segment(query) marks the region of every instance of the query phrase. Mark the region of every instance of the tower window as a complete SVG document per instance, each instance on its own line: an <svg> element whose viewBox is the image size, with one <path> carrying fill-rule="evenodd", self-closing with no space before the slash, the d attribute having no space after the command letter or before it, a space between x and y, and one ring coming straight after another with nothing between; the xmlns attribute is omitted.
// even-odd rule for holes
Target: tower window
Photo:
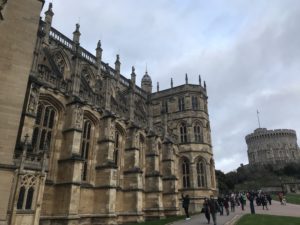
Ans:
<svg viewBox="0 0 300 225"><path fill-rule="evenodd" d="M167 100L166 100L162 102L162 110L164 113L168 113L168 104Z"/></svg>
<svg viewBox="0 0 300 225"><path fill-rule="evenodd" d="M82 176L82 180L85 181L87 180L88 166L89 153L89 149L91 144L91 122L88 120L84 120L84 127L82 136L81 149L81 157L84 161L83 163Z"/></svg>
<svg viewBox="0 0 300 225"><path fill-rule="evenodd" d="M198 98L197 96L192 96L192 109L194 110L198 110L199 109L199 105Z"/></svg>
<svg viewBox="0 0 300 225"><path fill-rule="evenodd" d="M190 179L189 175L190 173L189 164L188 160L184 159L182 163L182 176L183 188L189 188L190 186Z"/></svg>
<svg viewBox="0 0 300 225"><path fill-rule="evenodd" d="M180 127L180 133L181 143L187 143L187 129L186 124L182 123Z"/></svg>
<svg viewBox="0 0 300 225"><path fill-rule="evenodd" d="M203 141L202 127L198 124L194 126L194 132L195 142L200 143L204 142Z"/></svg>
<svg viewBox="0 0 300 225"><path fill-rule="evenodd" d="M178 100L178 107L179 111L184 111L185 109L184 97L179 97Z"/></svg>
<svg viewBox="0 0 300 225"><path fill-rule="evenodd" d="M197 162L197 181L198 187L204 187L206 186L205 173L205 162L204 164L203 160L201 160Z"/></svg>

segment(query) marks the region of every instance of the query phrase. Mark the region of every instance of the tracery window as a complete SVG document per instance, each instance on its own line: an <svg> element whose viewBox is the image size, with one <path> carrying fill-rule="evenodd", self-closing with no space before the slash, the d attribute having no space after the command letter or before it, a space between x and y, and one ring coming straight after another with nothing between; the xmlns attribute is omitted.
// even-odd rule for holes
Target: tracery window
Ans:
<svg viewBox="0 0 300 225"><path fill-rule="evenodd" d="M199 109L199 105L198 98L197 96L192 96L192 109L194 110L198 110Z"/></svg>
<svg viewBox="0 0 300 225"><path fill-rule="evenodd" d="M179 97L178 100L178 110L180 111L184 111L185 109L184 97Z"/></svg>
<svg viewBox="0 0 300 225"><path fill-rule="evenodd" d="M164 113L168 113L168 104L167 100L166 100L162 102L162 110Z"/></svg>
<svg viewBox="0 0 300 225"><path fill-rule="evenodd" d="M180 137L181 143L187 143L187 128L185 123L182 123L180 126Z"/></svg>
<svg viewBox="0 0 300 225"><path fill-rule="evenodd" d="M186 159L184 159L182 163L182 179L183 185L182 183L183 188L189 188L190 186L190 176L189 161Z"/></svg>
<svg viewBox="0 0 300 225"><path fill-rule="evenodd" d="M56 115L55 109L50 105L45 104L47 103L42 103L40 102L38 106L37 112L32 139L32 146L35 152L36 151L42 151L47 150L50 146L52 138L53 131L55 119L55 113Z"/></svg>
<svg viewBox="0 0 300 225"><path fill-rule="evenodd" d="M85 119L84 122L82 138L81 147L81 158L84 160L83 164L82 175L82 181L86 181L87 180L88 166L89 155L89 151L91 144L91 127L92 129L91 121Z"/></svg>
<svg viewBox="0 0 300 225"><path fill-rule="evenodd" d="M198 161L196 165L197 173L197 181L198 187L204 187L206 186L205 171L205 162L203 160L199 160L201 161Z"/></svg>
<svg viewBox="0 0 300 225"><path fill-rule="evenodd" d="M56 53L54 56L54 60L57 66L57 67L61 74L64 74L65 66L65 62L63 57L61 53Z"/></svg>
<svg viewBox="0 0 300 225"><path fill-rule="evenodd" d="M37 183L37 179L34 175L26 174L21 177L21 181L20 185L21 185L19 192L17 203L17 209L22 210L31 210L33 206L32 205L32 201L33 203L35 189L34 189Z"/></svg>
<svg viewBox="0 0 300 225"><path fill-rule="evenodd" d="M195 142L198 143L202 143L203 141L203 139L202 126L198 124L197 123L194 127L194 134Z"/></svg>

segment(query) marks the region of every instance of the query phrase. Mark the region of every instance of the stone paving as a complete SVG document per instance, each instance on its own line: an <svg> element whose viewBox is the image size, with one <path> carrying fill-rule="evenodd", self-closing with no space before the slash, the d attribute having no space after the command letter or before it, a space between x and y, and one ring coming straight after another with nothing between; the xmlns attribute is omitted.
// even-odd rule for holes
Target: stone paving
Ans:
<svg viewBox="0 0 300 225"><path fill-rule="evenodd" d="M287 216L300 217L300 205L296 205L287 203L286 205L282 205L277 201L272 201L272 205L268 205L269 210L264 210L263 211L262 206L255 206L256 215L257 214L265 214L274 215ZM244 211L241 210L241 207L237 207L236 206L234 214L230 212L230 216L222 215L224 216L217 215L217 225L225 225L234 224L234 222L244 214L249 214L250 212L249 204L248 201ZM190 220L183 220L177 221L172 223L172 225L198 225L207 224L207 221L204 215L205 214L200 214L192 216ZM209 224L213 224L212 218Z"/></svg>

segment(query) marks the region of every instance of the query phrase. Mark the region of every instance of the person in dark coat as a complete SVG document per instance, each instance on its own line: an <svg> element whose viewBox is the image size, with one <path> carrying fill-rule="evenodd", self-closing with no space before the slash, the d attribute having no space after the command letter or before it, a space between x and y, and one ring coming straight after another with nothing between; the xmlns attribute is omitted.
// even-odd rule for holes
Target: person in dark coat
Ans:
<svg viewBox="0 0 300 225"><path fill-rule="evenodd" d="M231 196L230 200L231 212L235 212L235 201L234 196Z"/></svg>
<svg viewBox="0 0 300 225"><path fill-rule="evenodd" d="M219 208L220 214L220 216L223 215L224 200L221 196L219 196L217 201L218 201Z"/></svg>
<svg viewBox="0 0 300 225"><path fill-rule="evenodd" d="M254 201L255 197L254 193L251 193L249 197L250 206L251 214L255 214Z"/></svg>
<svg viewBox="0 0 300 225"><path fill-rule="evenodd" d="M224 206L226 213L227 217L229 214L229 198L227 195L224 200Z"/></svg>
<svg viewBox="0 0 300 225"><path fill-rule="evenodd" d="M183 193L182 196L182 206L184 209L186 216L186 220L189 220L190 219L189 212L189 206L190 200L189 195L183 196Z"/></svg>
<svg viewBox="0 0 300 225"><path fill-rule="evenodd" d="M266 196L269 203L270 206L271 204L272 198L270 194L267 194Z"/></svg>
<svg viewBox="0 0 300 225"><path fill-rule="evenodd" d="M216 225L216 215L219 210L219 206L217 202L214 198L214 196L210 196L210 199L208 203L209 203L209 207L212 219L213 219L214 225Z"/></svg>
<svg viewBox="0 0 300 225"><path fill-rule="evenodd" d="M208 222L209 225L210 222L210 212L209 205L209 201L206 197L204 200L203 206L203 210L206 218Z"/></svg>

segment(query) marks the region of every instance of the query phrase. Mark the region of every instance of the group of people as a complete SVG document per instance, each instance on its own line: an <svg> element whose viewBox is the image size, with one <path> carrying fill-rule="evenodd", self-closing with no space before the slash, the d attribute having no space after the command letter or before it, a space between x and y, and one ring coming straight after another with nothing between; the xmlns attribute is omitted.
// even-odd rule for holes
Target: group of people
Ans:
<svg viewBox="0 0 300 225"><path fill-rule="evenodd" d="M251 214L255 214L255 209L254 202L258 206L262 206L262 210L268 210L268 204L271 205L272 203L272 198L270 194L259 191L251 191L247 192L241 192L233 193L225 195L220 195L216 200L213 195L208 198L204 198L204 201L202 210L209 224L212 218L214 225L216 225L216 216L219 212L221 217L225 214L228 216L231 212L235 212L235 208L240 206L242 210L244 210L248 199L249 203ZM183 196L182 194L182 207L184 208L186 216L186 220L190 220L189 211L188 211L190 200L189 195ZM283 193L278 193L278 197L281 204L285 204L285 199Z"/></svg>

